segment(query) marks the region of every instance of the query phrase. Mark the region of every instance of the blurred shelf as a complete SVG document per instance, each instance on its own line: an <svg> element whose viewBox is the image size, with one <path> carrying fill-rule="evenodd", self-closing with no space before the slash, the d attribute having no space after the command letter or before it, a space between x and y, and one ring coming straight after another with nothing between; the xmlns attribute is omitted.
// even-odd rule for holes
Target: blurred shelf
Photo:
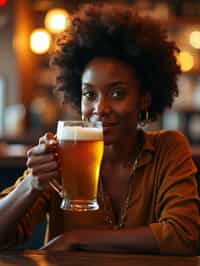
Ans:
<svg viewBox="0 0 200 266"><path fill-rule="evenodd" d="M29 147L24 145L20 145L16 144L12 145L7 145L2 143L1 145L0 143L0 167L6 168L6 167L10 168L21 167L25 167L26 165L26 153Z"/></svg>
<svg viewBox="0 0 200 266"><path fill-rule="evenodd" d="M21 135L15 136L10 136L6 135L0 136L0 143L11 144L19 144L23 145L32 146L37 144L39 139L44 133L45 132L37 131L27 131Z"/></svg>
<svg viewBox="0 0 200 266"><path fill-rule="evenodd" d="M15 156L3 155L5 156L0 155L0 168L7 168L11 169L14 168L18 168L20 169L22 167L26 168L26 157L24 156Z"/></svg>
<svg viewBox="0 0 200 266"><path fill-rule="evenodd" d="M194 113L199 114L200 112L200 108L194 107L190 106L192 107L182 107L178 108L178 107L173 109L173 111L177 112L178 113L184 113L182 114L187 113Z"/></svg>

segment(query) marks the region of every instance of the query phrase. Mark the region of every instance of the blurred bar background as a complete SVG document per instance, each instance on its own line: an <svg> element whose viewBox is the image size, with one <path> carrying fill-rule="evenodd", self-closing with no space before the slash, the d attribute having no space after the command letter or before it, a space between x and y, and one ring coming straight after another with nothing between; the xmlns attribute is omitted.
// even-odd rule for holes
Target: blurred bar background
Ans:
<svg viewBox="0 0 200 266"><path fill-rule="evenodd" d="M69 104L63 109L53 94L54 80L54 73L49 67L49 55L54 47L56 35L67 27L72 13L80 4L101 2L103 1L65 0L0 0L0 190L13 183L16 178L21 175L26 167L26 152L29 147L37 143L38 137L47 131L55 132L57 120L63 117L75 118L80 116ZM181 51L180 55L177 59L181 66L183 73L178 80L180 94L170 111L167 110L159 121L150 125L149 129L154 130L164 128L181 130L189 139L195 161L200 166L200 40L200 0L139 0L109 1L105 2L121 2L129 4L133 9L137 8L141 14L155 17L169 32L169 38L177 43Z"/></svg>
<svg viewBox="0 0 200 266"><path fill-rule="evenodd" d="M54 0L0 0L0 108L1 112L0 117L0 139L4 142L12 144L32 144L37 138L37 136L42 134L48 130L55 130L55 123L60 116L65 115L76 117L77 114L67 106L63 112L60 107L56 98L53 94L54 78L54 73L48 66L49 55L54 47L56 34L68 26L71 13L81 4L91 2L95 3L103 1ZM200 141L200 78L199 74L200 64L200 1L196 0L185 1L183 0L160 0L156 1L138 0L115 1L106 1L109 2L125 2L134 8L136 8L144 15L152 16L160 21L169 32L170 39L175 40L180 48L181 52L180 56L177 58L184 72L179 78L178 82L179 86L180 94L171 111L166 111L162 119L150 126L151 129L168 128L179 129L187 135L191 144L195 146L199 145Z"/></svg>

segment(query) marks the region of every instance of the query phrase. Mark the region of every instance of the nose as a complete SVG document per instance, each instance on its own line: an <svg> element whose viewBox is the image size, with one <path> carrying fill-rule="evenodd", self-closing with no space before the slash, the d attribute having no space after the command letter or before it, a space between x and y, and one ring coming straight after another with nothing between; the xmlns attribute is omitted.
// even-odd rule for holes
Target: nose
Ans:
<svg viewBox="0 0 200 266"><path fill-rule="evenodd" d="M99 96L93 107L93 113L99 116L100 117L106 116L109 115L109 114L111 110L111 106L109 100L110 99L108 99L104 96Z"/></svg>

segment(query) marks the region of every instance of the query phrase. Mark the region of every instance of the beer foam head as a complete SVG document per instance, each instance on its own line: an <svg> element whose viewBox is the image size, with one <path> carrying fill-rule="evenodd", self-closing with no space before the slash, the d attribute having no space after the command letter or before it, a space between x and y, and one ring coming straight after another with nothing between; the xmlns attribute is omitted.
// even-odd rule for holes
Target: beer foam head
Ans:
<svg viewBox="0 0 200 266"><path fill-rule="evenodd" d="M68 126L64 125L64 122L60 121L58 122L57 135L57 139L62 140L99 140L103 139L103 133L102 128L85 127L77 126Z"/></svg>

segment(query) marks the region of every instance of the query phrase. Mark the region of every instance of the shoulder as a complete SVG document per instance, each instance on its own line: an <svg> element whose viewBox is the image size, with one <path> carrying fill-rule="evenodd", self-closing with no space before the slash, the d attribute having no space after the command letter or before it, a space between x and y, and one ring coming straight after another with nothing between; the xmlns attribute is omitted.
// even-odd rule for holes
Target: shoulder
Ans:
<svg viewBox="0 0 200 266"><path fill-rule="evenodd" d="M181 132L177 130L161 130L157 131L149 131L145 132L146 138L150 139L156 144L161 142L162 143L183 143L188 144L188 141L186 136Z"/></svg>
<svg viewBox="0 0 200 266"><path fill-rule="evenodd" d="M182 144L180 143L187 145L188 145L188 141L186 137L182 132L175 130L160 130L157 135L157 141L170 143L175 144L180 144L178 143Z"/></svg>
<svg viewBox="0 0 200 266"><path fill-rule="evenodd" d="M191 148L187 138L182 132L175 130L161 130L152 132L149 131L145 132L145 138L151 141L153 146L154 146L155 150L163 150L175 152L176 151L185 152L191 154Z"/></svg>
<svg viewBox="0 0 200 266"><path fill-rule="evenodd" d="M195 174L197 169L192 159L192 153L190 145L186 137L182 132L174 130L162 130L155 132L145 132L147 138L151 138L153 150L152 155L153 160L159 173L159 178L160 182L166 175L168 176L167 181L170 175L172 179L180 180L178 179L182 177L183 179L188 177L189 178Z"/></svg>
<svg viewBox="0 0 200 266"><path fill-rule="evenodd" d="M149 138L160 139L167 139L171 140L170 139L174 140L177 139L177 140L184 139L186 140L186 136L180 131L176 130L159 130L155 131L145 131L145 135Z"/></svg>

